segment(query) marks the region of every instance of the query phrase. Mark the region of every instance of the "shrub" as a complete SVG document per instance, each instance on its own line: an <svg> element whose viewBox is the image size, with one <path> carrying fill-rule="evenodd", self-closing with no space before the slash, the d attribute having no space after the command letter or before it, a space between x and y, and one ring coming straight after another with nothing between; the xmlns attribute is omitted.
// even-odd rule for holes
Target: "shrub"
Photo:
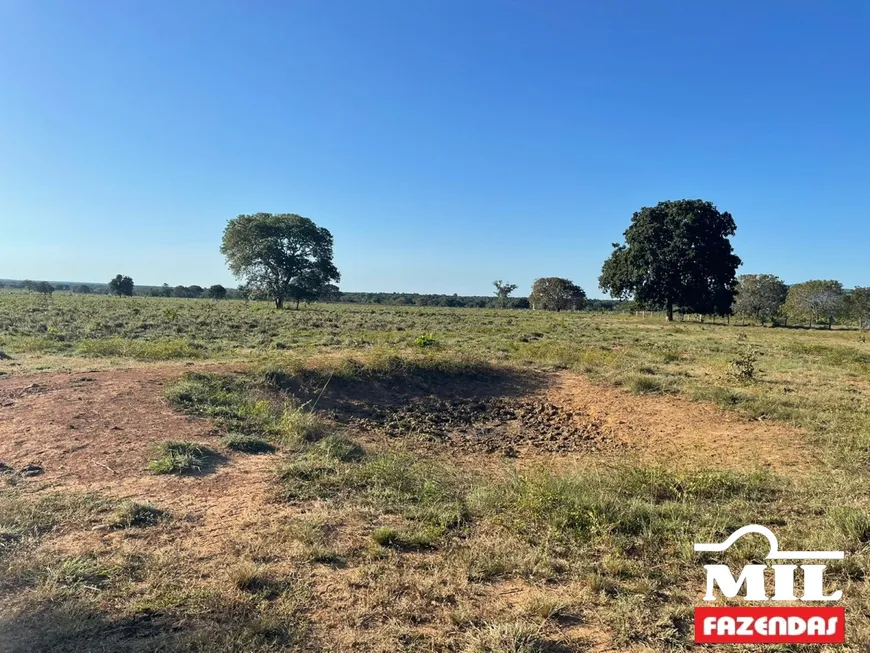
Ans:
<svg viewBox="0 0 870 653"><path fill-rule="evenodd" d="M742 382L750 382L755 380L756 371L757 353L753 347L746 345L736 359L732 361L729 375L736 380Z"/></svg>
<svg viewBox="0 0 870 653"><path fill-rule="evenodd" d="M427 348L434 347L437 343L435 338L433 334L429 333L425 333L418 336L414 341L414 345L419 348Z"/></svg>

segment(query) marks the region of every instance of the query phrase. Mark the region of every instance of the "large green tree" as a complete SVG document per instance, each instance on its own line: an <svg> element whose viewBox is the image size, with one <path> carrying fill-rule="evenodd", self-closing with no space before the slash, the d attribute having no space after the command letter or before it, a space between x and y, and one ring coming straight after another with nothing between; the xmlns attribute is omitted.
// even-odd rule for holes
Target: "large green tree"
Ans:
<svg viewBox="0 0 870 653"><path fill-rule="evenodd" d="M777 314L785 301L788 290L787 286L779 277L769 274L747 274L738 277L737 295L735 299L733 309L736 314L756 317L763 324Z"/></svg>
<svg viewBox="0 0 870 653"><path fill-rule="evenodd" d="M585 307L587 299L584 290L567 279L555 277L538 278L533 284L529 300L531 307L540 310L581 310Z"/></svg>
<svg viewBox="0 0 870 653"><path fill-rule="evenodd" d="M846 304L842 285L839 281L831 280L812 280L791 286L788 291L784 309L788 316L796 320L807 320L812 325L817 323L826 322L830 328L834 320L845 312Z"/></svg>
<svg viewBox="0 0 870 653"><path fill-rule="evenodd" d="M230 270L236 277L244 280L246 289L250 296L265 295L273 299L277 308L282 308L286 298L302 299L313 298L312 294L329 283L340 279L340 275L333 263L333 237L327 229L316 225L311 219L294 214L277 214L259 213L251 215L241 215L229 221L224 231L221 251L226 258Z"/></svg>
<svg viewBox="0 0 870 653"><path fill-rule="evenodd" d="M633 298L640 307L665 310L669 321L673 320L674 307L678 307L684 312L725 315L730 313L736 286L735 273L741 262L734 253L729 237L734 235L737 226L729 212L720 212L712 203L701 200L662 201L654 207L644 207L633 215L630 226L624 233L626 243L613 245L613 252L604 265L599 281L601 289L620 299Z"/></svg>
<svg viewBox="0 0 870 653"><path fill-rule="evenodd" d="M848 303L850 315L858 322L859 327L866 328L870 321L870 287L856 287L848 296Z"/></svg>
<svg viewBox="0 0 870 653"><path fill-rule="evenodd" d="M45 281L41 281L34 285L34 289L35 291L46 296L50 296L55 291L55 287L51 284Z"/></svg>
<svg viewBox="0 0 870 653"><path fill-rule="evenodd" d="M109 281L108 286L109 292L118 296L132 296L134 291L134 283L131 277L119 274Z"/></svg>
<svg viewBox="0 0 870 653"><path fill-rule="evenodd" d="M206 292L206 296L211 299L217 300L221 300L225 299L227 295L227 291L225 287L219 284L214 284L208 288Z"/></svg>

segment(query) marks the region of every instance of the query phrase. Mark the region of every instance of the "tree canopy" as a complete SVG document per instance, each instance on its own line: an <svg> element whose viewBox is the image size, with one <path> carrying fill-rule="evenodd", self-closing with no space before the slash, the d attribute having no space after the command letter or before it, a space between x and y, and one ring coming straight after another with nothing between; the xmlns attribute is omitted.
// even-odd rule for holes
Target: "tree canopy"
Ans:
<svg viewBox="0 0 870 653"><path fill-rule="evenodd" d="M784 282L777 276L769 274L747 274L738 277L737 295L735 299L733 309L736 314L756 317L763 324L774 317L780 310L787 296L788 288Z"/></svg>
<svg viewBox="0 0 870 653"><path fill-rule="evenodd" d="M847 296L850 316L858 322L858 326L862 328L867 328L870 323L870 287L857 287Z"/></svg>
<svg viewBox="0 0 870 653"><path fill-rule="evenodd" d="M624 233L625 244L613 243L613 252L604 264L599 281L601 289L620 299L633 298L641 308L665 309L668 321L672 320L675 305L685 312L723 315L730 314L736 286L735 272L742 261L734 254L729 238L736 232L736 224L729 212L720 212L712 203L701 200L662 201L654 207L645 207L633 214L630 226Z"/></svg>
<svg viewBox="0 0 870 653"><path fill-rule="evenodd" d="M206 296L211 299L217 300L221 300L226 298L227 294L227 289L220 284L214 284L208 288L206 292Z"/></svg>
<svg viewBox="0 0 870 653"><path fill-rule="evenodd" d="M518 286L515 284L504 282L501 280L496 280L492 282L496 289L495 294L497 298L497 303L500 308L507 308L509 301L509 297Z"/></svg>
<svg viewBox="0 0 870 653"><path fill-rule="evenodd" d="M49 297L55 290L55 287L51 284L45 281L40 281L33 286L34 291Z"/></svg>
<svg viewBox="0 0 870 653"><path fill-rule="evenodd" d="M285 300L289 297L298 301L314 299L328 283L340 281L340 275L333 263L333 237L326 228L318 227L311 219L294 214L277 214L259 213L251 215L241 215L229 221L224 231L221 251L226 258L230 270L236 277L244 280L246 289L251 295L263 294L273 299L277 308L282 308Z"/></svg>
<svg viewBox="0 0 870 653"><path fill-rule="evenodd" d="M109 292L118 296L132 296L134 289L134 283L131 277L118 274L112 279L108 283Z"/></svg>
<svg viewBox="0 0 870 653"><path fill-rule="evenodd" d="M555 277L538 278L533 284L529 300L532 308L540 310L582 310L586 304L586 295L583 289L567 279Z"/></svg>
<svg viewBox="0 0 870 653"><path fill-rule="evenodd" d="M812 280L791 286L788 291L784 309L789 317L798 320L807 320L811 325L825 321L830 328L835 318L843 314L846 305L842 285L839 281L829 280Z"/></svg>

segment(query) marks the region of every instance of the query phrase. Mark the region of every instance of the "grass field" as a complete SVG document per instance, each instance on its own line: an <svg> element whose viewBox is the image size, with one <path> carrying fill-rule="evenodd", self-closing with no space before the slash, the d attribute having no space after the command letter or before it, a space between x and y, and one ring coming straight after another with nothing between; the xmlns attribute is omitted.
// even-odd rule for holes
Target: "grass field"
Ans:
<svg viewBox="0 0 870 653"><path fill-rule="evenodd" d="M60 295L50 299L15 292L0 299L0 461L9 468L0 475L0 650L419 651L664 651L692 646L692 609L703 595L704 571L691 543L718 540L748 522L769 525L791 549L845 549L847 558L829 568L828 581L845 591L848 651L870 649L870 590L865 579L870 538L867 485L870 462L870 346L860 332L765 328L609 314L327 305L275 312L268 304ZM764 542L747 539L723 555L735 567L764 557ZM31 462L43 470L31 477L17 471Z"/></svg>

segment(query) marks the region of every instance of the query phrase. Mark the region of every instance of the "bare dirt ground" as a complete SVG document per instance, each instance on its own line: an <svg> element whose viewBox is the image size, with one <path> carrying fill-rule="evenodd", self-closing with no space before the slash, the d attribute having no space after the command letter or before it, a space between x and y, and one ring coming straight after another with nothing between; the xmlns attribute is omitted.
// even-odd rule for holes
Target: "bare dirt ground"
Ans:
<svg viewBox="0 0 870 653"><path fill-rule="evenodd" d="M112 371L18 376L0 379L0 461L16 473L28 465L39 465L43 472L17 481L51 490L93 491L158 506L181 519L150 545L167 550L183 546L192 564L201 565L205 574L218 574L239 554L239 547L258 547L274 536L288 519L300 517L317 518L317 509L277 503L273 496L272 474L279 456L228 455L209 473L191 477L155 476L145 471L151 444L168 439L187 440L215 446L217 433L210 422L177 414L162 398L162 388L189 368L181 365ZM530 463L569 465L593 459L619 460L629 456L670 466L753 468L766 467L786 475L810 469L813 460L800 433L784 426L745 420L707 405L663 395L629 395L617 389L597 386L576 374L560 373L549 376L544 384L521 395L453 403L437 398L444 415L432 422L433 405L389 408L390 400L369 408L368 414L344 414L326 401L336 420L363 431L364 439L389 447L407 422L425 436L427 452L439 448L462 465L488 467L509 456ZM320 566L310 572L318 594L331 606L324 614L342 648L367 650L364 623L356 623L351 616L366 611L359 601L395 602L395 597L367 596L354 570ZM515 601L527 598L529 587L502 584L477 589L475 601L509 610ZM85 532L57 541L52 546L71 551L115 546L124 536L109 532ZM565 626L565 635L589 651L615 651L596 628ZM412 555L396 563L395 573L418 574ZM369 532L366 525L343 524L348 531Z"/></svg>
<svg viewBox="0 0 870 653"><path fill-rule="evenodd" d="M615 388L597 386L577 374L561 373L553 375L544 389L530 390L527 396L453 402L448 400L389 407L384 404L372 406L364 417L351 417L348 425L362 430L367 441L379 440L386 447L401 429L424 435L429 448L447 449L466 465L490 465L507 455L532 463L560 460L562 466L588 459L623 459L627 457L674 466L746 469L765 468L788 475L812 470L814 460L800 433L780 424L747 420L708 405L681 398L657 395L629 395ZM113 497L147 502L205 520L202 525L207 532L212 519L220 531L237 519L245 528L256 523L269 496L275 456L231 456L219 461L211 473L189 477L151 475L144 470L152 443L168 439L192 441L214 446L217 434L210 422L178 414L161 397L164 385L186 371L183 365L100 372L19 376L0 380L0 461L16 471L35 464L45 471L21 481L55 489L103 492Z"/></svg>
<svg viewBox="0 0 870 653"><path fill-rule="evenodd" d="M726 412L713 405L694 401L686 398L655 394L629 395L617 388L598 386L577 374L561 374L554 381L546 396L553 404L569 408L593 424L612 444L622 446L624 455L635 456L642 462L663 464L669 467L704 468L724 468L744 471L763 468L788 476L805 473L818 468L817 459L807 444L805 435L781 423L746 419L735 413Z"/></svg>
<svg viewBox="0 0 870 653"><path fill-rule="evenodd" d="M814 460L800 432L778 423L751 421L709 405L677 397L657 395L630 395L618 389L595 385L578 374L560 373L550 376L543 388L529 388L522 396L413 400L397 405L391 400L343 412L324 400L323 406L348 426L388 440L408 432L465 456L487 454L530 457L552 453L574 457L635 456L644 461L696 467L767 468L787 474L812 469ZM143 472L151 444L168 438L214 444L216 432L208 421L193 419L174 412L161 397L164 384L183 374L186 366L166 366L103 372L17 376L0 380L0 461L17 470L29 464L40 465L45 471L31 480L67 488L110 492L113 496L155 500L179 506L199 502L204 495L224 496L237 481L249 487L254 478L265 474L270 458L242 456L219 462L213 474L196 477L156 477Z"/></svg>

